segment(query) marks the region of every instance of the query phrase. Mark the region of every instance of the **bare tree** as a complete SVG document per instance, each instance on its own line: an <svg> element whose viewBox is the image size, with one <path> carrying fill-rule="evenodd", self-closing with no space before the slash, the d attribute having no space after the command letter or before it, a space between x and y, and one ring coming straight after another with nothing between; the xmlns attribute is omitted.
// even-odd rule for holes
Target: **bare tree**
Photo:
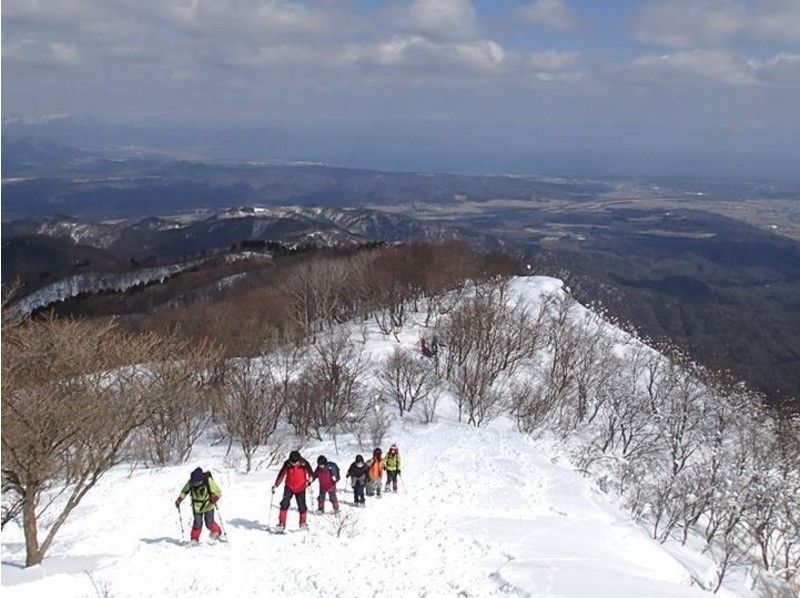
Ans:
<svg viewBox="0 0 800 598"><path fill-rule="evenodd" d="M385 409L383 400L379 399L368 406L367 412L365 418L370 439L373 447L378 447L382 445L385 436L389 429L391 423L391 419Z"/></svg>
<svg viewBox="0 0 800 598"><path fill-rule="evenodd" d="M386 360L383 367L378 373L379 386L387 397L396 404L401 418L419 402L424 401L434 392L437 382L437 378L434 368L429 360L420 358L418 354L407 349L396 347Z"/></svg>
<svg viewBox="0 0 800 598"><path fill-rule="evenodd" d="M361 345L353 341L346 332L340 331L319 340L312 348L304 369L299 378L296 398L292 407L292 420L298 430L308 432L313 431L316 438L322 441L322 434L325 430L332 435L335 443L338 432L346 428L349 418L356 417L364 412L363 396L364 390L362 380L365 369Z"/></svg>
<svg viewBox="0 0 800 598"><path fill-rule="evenodd" d="M173 334L168 337L169 353L150 357L156 361L142 368L141 376L145 391L149 393L154 412L138 433L144 436L142 444L147 451L150 461L159 465L184 462L189 457L192 447L204 430L211 418L211 401L210 388L214 382L213 365L221 356L220 350L208 342L196 342L181 338Z"/></svg>
<svg viewBox="0 0 800 598"><path fill-rule="evenodd" d="M540 326L543 313L533 314L521 302L511 303L506 284L502 282L498 284L477 287L476 297L450 312L442 326L442 340L447 349L445 364L446 376L454 385L459 407L459 420L466 413L469 424L480 425L493 417L503 405L503 384L509 380L523 360L532 358L540 347Z"/></svg>
<svg viewBox="0 0 800 598"><path fill-rule="evenodd" d="M428 424L433 422L436 416L439 400L441 398L442 390L441 386L437 384L420 403L421 407L421 419L422 423Z"/></svg>
<svg viewBox="0 0 800 598"><path fill-rule="evenodd" d="M220 388L217 403L217 420L231 439L236 439L241 446L246 462L246 473L251 471L253 457L258 447L266 444L276 429L285 405L283 389L274 379L269 368L255 360L242 359L230 364L223 383Z"/></svg>
<svg viewBox="0 0 800 598"><path fill-rule="evenodd" d="M107 471L121 460L126 443L136 429L145 424L151 416L153 406L143 388L139 367L126 365L140 363L153 353L160 353L162 340L155 334L135 336L121 332L114 321L97 326L71 320L59 320L52 317L4 330L2 349L2 471L7 487L21 497L27 567L40 563L62 525L87 493ZM40 529L41 517L50 514L53 522L47 530ZM39 532L44 532L44 539L40 541Z"/></svg>

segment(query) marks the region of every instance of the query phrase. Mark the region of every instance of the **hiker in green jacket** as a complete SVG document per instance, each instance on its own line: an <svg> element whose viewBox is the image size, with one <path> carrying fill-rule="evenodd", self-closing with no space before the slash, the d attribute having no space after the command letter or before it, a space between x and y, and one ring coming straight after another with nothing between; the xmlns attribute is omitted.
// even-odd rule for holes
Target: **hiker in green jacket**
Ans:
<svg viewBox="0 0 800 598"><path fill-rule="evenodd" d="M176 507L180 510L180 503L190 493L194 519L191 531L191 540L198 543L204 521L210 532L211 539L219 539L222 532L221 527L214 521L215 506L221 495L221 490L212 477L210 472L205 472L199 467L192 471L189 481L183 487L175 503Z"/></svg>
<svg viewBox="0 0 800 598"><path fill-rule="evenodd" d="M399 450L396 444L392 444L389 449L386 457L384 461L387 477L385 491L390 491L397 492L398 484L397 480L401 472L401 464Z"/></svg>

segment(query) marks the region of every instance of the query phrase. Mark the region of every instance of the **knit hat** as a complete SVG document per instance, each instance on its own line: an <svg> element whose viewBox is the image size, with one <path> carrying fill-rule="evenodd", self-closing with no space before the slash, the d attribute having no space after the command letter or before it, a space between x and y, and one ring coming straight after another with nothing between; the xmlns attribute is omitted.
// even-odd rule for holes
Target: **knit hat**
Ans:
<svg viewBox="0 0 800 598"><path fill-rule="evenodd" d="M294 450L290 452L289 457L289 461L292 462L297 462L301 460L302 458L299 451L295 450Z"/></svg>
<svg viewBox="0 0 800 598"><path fill-rule="evenodd" d="M379 448L375 448L373 452L373 456L376 457L380 457L382 454L382 450Z"/></svg>
<svg viewBox="0 0 800 598"><path fill-rule="evenodd" d="M357 463L363 463L364 461L363 456L359 454L357 456L356 454L355 461Z"/></svg>
<svg viewBox="0 0 800 598"><path fill-rule="evenodd" d="M321 455L320 455L317 460L318 465L326 465L327 463L328 462L326 457Z"/></svg>
<svg viewBox="0 0 800 598"><path fill-rule="evenodd" d="M202 468L198 467L192 471L190 477L190 481L191 485L195 486L199 486L204 482L205 478L204 472L203 472Z"/></svg>

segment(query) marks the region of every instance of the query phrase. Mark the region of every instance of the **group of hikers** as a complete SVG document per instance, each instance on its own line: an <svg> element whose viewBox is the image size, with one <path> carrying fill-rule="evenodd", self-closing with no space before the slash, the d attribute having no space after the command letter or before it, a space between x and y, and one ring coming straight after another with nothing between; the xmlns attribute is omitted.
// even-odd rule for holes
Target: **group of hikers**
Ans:
<svg viewBox="0 0 800 598"><path fill-rule="evenodd" d="M284 532L289 508L293 497L298 507L300 529L307 528L306 490L316 480L319 484L319 493L317 499L317 514L324 514L326 501L330 501L334 513L340 511L336 485L340 480L340 471L337 464L321 454L317 459L317 467L313 469L307 460L303 458L298 450L292 450L281 468L271 489L273 495L283 482L283 495L279 505L278 524L274 531ZM353 492L355 506L364 507L366 503L365 496L381 496L382 489L387 492L397 492L401 466L399 450L396 444L392 444L384 458L382 450L378 448L374 449L372 458L365 461L362 455L357 455L347 472ZM209 472L199 467L191 472L190 479L182 488L175 504L178 509L186 496L190 494L194 519L190 537L193 542L199 542L203 523L209 529L211 539L221 539L222 529L215 520L216 505L222 495L221 490ZM384 471L386 475L385 488L383 482Z"/></svg>

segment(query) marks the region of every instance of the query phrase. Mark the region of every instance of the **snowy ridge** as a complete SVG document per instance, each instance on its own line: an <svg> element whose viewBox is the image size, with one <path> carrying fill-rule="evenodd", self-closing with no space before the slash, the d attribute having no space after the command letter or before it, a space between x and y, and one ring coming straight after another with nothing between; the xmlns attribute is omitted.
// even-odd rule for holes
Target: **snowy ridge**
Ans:
<svg viewBox="0 0 800 598"><path fill-rule="evenodd" d="M12 306L15 316L23 316L43 307L83 294L109 291L122 292L134 287L155 282L161 283L173 276L199 266L215 258L209 257L185 262L118 273L84 273L65 278L50 284L22 298ZM266 258L264 254L246 251L224 256L227 264L249 259Z"/></svg>
<svg viewBox="0 0 800 598"><path fill-rule="evenodd" d="M422 425L413 416L394 423L383 444L399 443L403 464L399 493L368 499L366 509L355 509L345 482L339 483L344 533L337 535L337 519L331 515L309 516L310 531L297 533L297 511L291 508L286 536L271 535L267 529L277 521L277 508L270 509L270 492L278 466L262 466L245 476L237 449L227 457L225 443L213 447L207 440L196 447L188 463L172 467L130 470L122 465L106 475L87 496L56 538L52 551L41 566L23 570L15 564L25 562L21 528L15 523L8 524L2 534L3 550L2 583L5 596L95 596L98 585L112 596L178 596L194 591L227 596L501 596L684 597L709 595L691 584L691 577L704 568L713 570L711 559L697 553L675 555L653 539L613 502L562 459L553 443L519 434L510 420L501 417L482 429L456 422L452 396L444 395L436 424ZM199 547L184 546L173 501L190 470L198 465L211 470L222 489L221 515L230 543L213 546L204 533ZM381 334L373 323L364 329L352 323L352 332L364 338L370 367L375 367L398 345L415 348L420 337L429 333L418 317L393 337ZM349 435L338 440L338 454L331 441L308 444L301 451L312 462L320 453L337 462L344 473L357 452L369 456L372 447L359 447ZM532 303L562 292L562 282L551 278L534 277L515 280L512 290ZM612 328L613 337L625 340L625 332ZM736 596L725 586L717 595ZM578 306L587 318L594 314ZM311 511L316 502L309 491Z"/></svg>

